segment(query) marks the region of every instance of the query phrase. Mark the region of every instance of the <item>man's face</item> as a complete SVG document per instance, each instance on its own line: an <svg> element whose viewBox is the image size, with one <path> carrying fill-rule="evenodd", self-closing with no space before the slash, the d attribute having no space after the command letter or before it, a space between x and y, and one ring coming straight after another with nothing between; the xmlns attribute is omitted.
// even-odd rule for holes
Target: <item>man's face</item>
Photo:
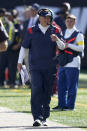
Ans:
<svg viewBox="0 0 87 131"><path fill-rule="evenodd" d="M34 17L38 14L38 11L37 10L32 8L31 11L31 16Z"/></svg>
<svg viewBox="0 0 87 131"><path fill-rule="evenodd" d="M52 17L48 16L42 17L44 16L39 16L39 20L41 25L45 27L46 26L50 24L51 18Z"/></svg>
<svg viewBox="0 0 87 131"><path fill-rule="evenodd" d="M72 18L67 18L66 21L66 26L68 29L72 29L75 24L76 24L76 20Z"/></svg>

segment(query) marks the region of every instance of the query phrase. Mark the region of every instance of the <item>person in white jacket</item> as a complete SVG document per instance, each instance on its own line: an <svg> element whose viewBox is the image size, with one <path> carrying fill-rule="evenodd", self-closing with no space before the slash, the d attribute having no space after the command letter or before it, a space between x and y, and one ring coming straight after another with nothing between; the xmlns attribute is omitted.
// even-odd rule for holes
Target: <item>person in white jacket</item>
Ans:
<svg viewBox="0 0 87 131"><path fill-rule="evenodd" d="M69 14L66 19L66 26L67 28L63 34L63 36L66 42L66 47L62 48L63 51L59 51L63 53L65 54L63 55L69 56L68 59L67 63L64 66L62 62L62 67L61 64L59 68L58 79L58 106L54 107L53 110L73 110L75 108L75 104L77 92L78 86L79 74L80 70L81 58L83 56L84 50L84 37L82 33L76 29L75 25L76 23L76 17L74 15L70 14ZM57 36L54 35L53 38L54 41L57 41ZM65 61L66 57L64 60Z"/></svg>

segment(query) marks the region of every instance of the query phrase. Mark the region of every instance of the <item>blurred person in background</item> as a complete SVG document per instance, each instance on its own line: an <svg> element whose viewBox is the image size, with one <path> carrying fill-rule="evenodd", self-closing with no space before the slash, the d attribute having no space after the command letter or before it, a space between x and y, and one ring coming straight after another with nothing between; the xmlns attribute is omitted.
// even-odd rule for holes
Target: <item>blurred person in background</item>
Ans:
<svg viewBox="0 0 87 131"><path fill-rule="evenodd" d="M8 36L6 31L0 19L0 52L6 51L8 46L8 41L7 43Z"/></svg>
<svg viewBox="0 0 87 131"><path fill-rule="evenodd" d="M0 22L0 52L3 52L7 50L8 46L8 41L7 43L8 37L8 35L3 25L1 19ZM3 86L1 82L0 85L1 86ZM1 56L0 58L1 60ZM0 64L2 64L1 62Z"/></svg>
<svg viewBox="0 0 87 131"><path fill-rule="evenodd" d="M38 23L38 10L40 9L40 5L36 3L35 2L32 6L31 11L31 16L28 23L28 28L32 27L33 26Z"/></svg>
<svg viewBox="0 0 87 131"><path fill-rule="evenodd" d="M21 47L18 62L18 66L17 66L19 73L21 70L23 61L27 47L29 50L29 66L31 77L31 82L32 86L31 91L31 109L34 121L33 126L39 126L44 125L42 126L47 126L46 120L50 115L50 108L49 106L51 98L53 81L51 81L53 77L53 71L55 67L56 69L56 60L55 62L53 58L56 56L56 49L57 43L52 41L51 36L52 34L56 34L59 37L61 37L61 35L58 28L52 25L53 16L52 11L46 8L47 9L43 9L39 10L38 14L39 16L39 24L27 29L27 31ZM61 44L63 44L62 46L64 46L63 42L61 43L58 40L58 44L60 47L61 48Z"/></svg>
<svg viewBox="0 0 87 131"><path fill-rule="evenodd" d="M65 21L67 16L70 12L71 8L70 3L66 2L63 2L61 5L61 10L55 14L57 14L57 15L55 19L53 20L61 27L62 33L66 28L66 26Z"/></svg>
<svg viewBox="0 0 87 131"><path fill-rule="evenodd" d="M58 75L58 106L57 106L53 108L54 112L56 110L63 111L74 110L78 86L79 74L80 70L81 58L84 51L84 37L82 33L78 30L77 30L75 26L76 22L76 17L74 15L70 14L69 14L66 19L66 26L67 28L63 34L63 39L65 39L65 41L66 45L64 49L60 50L60 53L59 53L61 57L60 61L60 65ZM57 40L57 36L54 40L55 41Z"/></svg>
<svg viewBox="0 0 87 131"><path fill-rule="evenodd" d="M24 13L24 17L23 26L22 39L23 39L26 32L26 30L28 27L29 20L31 16L31 12L32 6L27 6L29 7L25 7Z"/></svg>
<svg viewBox="0 0 87 131"><path fill-rule="evenodd" d="M24 38L25 34L25 33L27 30L29 28L33 26L38 23L38 10L40 9L40 5L36 3L33 4L27 8L27 12L26 11L25 13L25 18L27 16L27 18L26 19L28 20L24 21L23 26L23 37L21 38ZM31 77L29 71L29 66L28 62L29 64L28 59L28 54L29 50L27 48L25 58L24 60L27 70L29 74L30 79ZM27 14L26 16L26 12Z"/></svg>
<svg viewBox="0 0 87 131"><path fill-rule="evenodd" d="M5 15L6 12L7 11L2 9L4 8L0 9L0 13L1 19L6 30L8 34L8 47L12 44L14 37L14 27L13 23L8 20ZM7 59L11 60L8 58L8 48L6 52L1 52L0 55L0 84L3 85L4 85L5 77L5 70L8 64ZM3 10L3 14L2 12Z"/></svg>
<svg viewBox="0 0 87 131"><path fill-rule="evenodd" d="M6 19L5 15L6 9L4 8L0 8L0 18L3 24L5 23Z"/></svg>
<svg viewBox="0 0 87 131"><path fill-rule="evenodd" d="M9 83L10 87L13 87L17 84L18 84L22 83L20 82L20 78L19 77L19 82L18 83L16 83L16 79L17 67L17 63L20 49L22 38L22 33L21 24L19 22L18 15L18 11L16 9L12 9L14 10L11 10L11 12L7 12L6 15L6 16L10 22L11 21L14 25L15 29L14 28L15 33L13 42L9 47L8 51L8 55L11 56L10 59L9 63L10 61L9 73L9 80L10 78L8 85Z"/></svg>
<svg viewBox="0 0 87 131"><path fill-rule="evenodd" d="M4 85L5 77L5 71L7 67L8 69L8 83L6 84L9 84L11 88L14 88L15 84L16 76L17 67L17 63L19 52L21 39L20 34L19 26L16 20L17 13L7 12L5 12L5 16L4 16L6 20L4 23L5 25L5 29L7 30L9 38L8 39L8 48L6 52L0 53L0 63L3 63L1 64L0 65L0 82L3 86Z"/></svg>
<svg viewBox="0 0 87 131"><path fill-rule="evenodd" d="M62 32L64 32L66 28L66 26L65 22L66 18L69 13L71 9L71 7L69 3L68 2L64 2L61 4L61 8L60 11L59 11L56 13L57 15L54 20L57 26L58 25L59 26ZM53 86L53 95L58 93L58 89L57 80L59 68L59 65L57 65L56 77L55 78ZM58 47L56 52L57 56L59 52Z"/></svg>

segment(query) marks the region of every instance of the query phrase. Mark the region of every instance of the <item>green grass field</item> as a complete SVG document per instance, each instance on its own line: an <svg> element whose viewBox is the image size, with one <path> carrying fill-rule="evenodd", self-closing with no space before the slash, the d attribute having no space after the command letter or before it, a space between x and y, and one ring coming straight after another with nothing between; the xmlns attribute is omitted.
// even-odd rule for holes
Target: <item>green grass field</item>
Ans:
<svg viewBox="0 0 87 131"><path fill-rule="evenodd" d="M80 74L80 79L78 92L77 97L76 103L76 107L74 111L66 111L54 112L52 111L52 107L56 106L57 104L57 97L53 96L51 102L50 107L51 105L51 114L49 119L53 121L57 121L56 122L71 126L76 127L85 128L86 130L87 126L87 87L86 89L87 85L87 75L85 74ZM30 89L25 88L24 90L23 88L17 89L2 89L1 87L0 92L0 106L7 107L14 110L21 112L27 113L31 113L30 102L30 97L31 93Z"/></svg>

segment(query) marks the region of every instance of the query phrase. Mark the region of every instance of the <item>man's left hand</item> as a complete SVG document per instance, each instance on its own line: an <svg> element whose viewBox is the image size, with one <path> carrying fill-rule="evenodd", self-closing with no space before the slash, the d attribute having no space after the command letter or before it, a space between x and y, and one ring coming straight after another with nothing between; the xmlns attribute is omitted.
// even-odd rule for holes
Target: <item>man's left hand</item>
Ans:
<svg viewBox="0 0 87 131"><path fill-rule="evenodd" d="M57 35L53 34L50 36L52 40L53 41L55 42L58 41L58 39Z"/></svg>

